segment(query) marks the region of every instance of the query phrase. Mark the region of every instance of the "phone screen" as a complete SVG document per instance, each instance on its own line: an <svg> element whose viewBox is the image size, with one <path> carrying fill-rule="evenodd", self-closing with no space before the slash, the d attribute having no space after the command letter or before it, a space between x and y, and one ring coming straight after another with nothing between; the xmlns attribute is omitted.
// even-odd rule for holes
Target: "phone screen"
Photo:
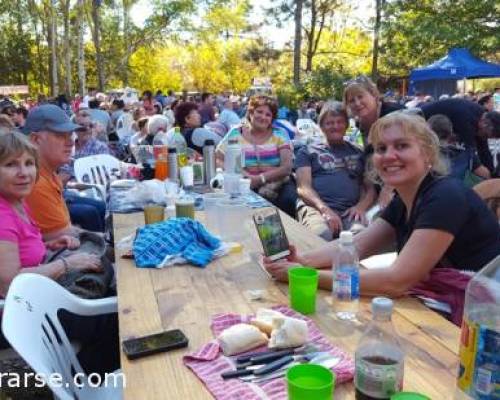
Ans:
<svg viewBox="0 0 500 400"><path fill-rule="evenodd" d="M254 216L254 221L266 256L277 259L285 256L289 254L289 245L282 223L279 213L275 208L269 211L256 213Z"/></svg>
<svg viewBox="0 0 500 400"><path fill-rule="evenodd" d="M184 347L188 346L188 340L181 330L177 329L139 338L130 339L123 342L123 349L129 358L134 358L172 349Z"/></svg>

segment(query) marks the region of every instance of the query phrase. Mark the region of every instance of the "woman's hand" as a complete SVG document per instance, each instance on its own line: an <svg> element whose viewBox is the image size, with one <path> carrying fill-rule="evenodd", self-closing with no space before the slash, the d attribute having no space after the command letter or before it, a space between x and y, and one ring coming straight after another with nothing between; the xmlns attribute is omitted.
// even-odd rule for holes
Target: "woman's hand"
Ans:
<svg viewBox="0 0 500 400"><path fill-rule="evenodd" d="M335 237L341 231L343 226L342 223L341 217L335 212L326 206L321 212L322 215Z"/></svg>
<svg viewBox="0 0 500 400"><path fill-rule="evenodd" d="M354 222L358 222L364 225L367 225L366 214L364 209L357 205L355 205L346 210L342 215L344 217L348 217Z"/></svg>
<svg viewBox="0 0 500 400"><path fill-rule="evenodd" d="M263 264L266 269L276 280L284 282L288 282L288 269L295 266L304 264L302 257L297 253L297 249L292 245L289 246L290 254L285 258L273 261L268 257L263 257Z"/></svg>
<svg viewBox="0 0 500 400"><path fill-rule="evenodd" d="M85 252L81 252L70 255L66 259L69 270L98 272L102 270L101 266L100 257L94 254L89 253Z"/></svg>
<svg viewBox="0 0 500 400"><path fill-rule="evenodd" d="M250 185L251 189L255 189L260 187L262 184L260 177L260 175L249 175L247 176L250 180Z"/></svg>
<svg viewBox="0 0 500 400"><path fill-rule="evenodd" d="M80 247L80 241L76 238L69 235L63 235L58 238L47 242L45 244L47 248L54 251L54 250L58 250L64 248L66 248L72 250L76 249Z"/></svg>

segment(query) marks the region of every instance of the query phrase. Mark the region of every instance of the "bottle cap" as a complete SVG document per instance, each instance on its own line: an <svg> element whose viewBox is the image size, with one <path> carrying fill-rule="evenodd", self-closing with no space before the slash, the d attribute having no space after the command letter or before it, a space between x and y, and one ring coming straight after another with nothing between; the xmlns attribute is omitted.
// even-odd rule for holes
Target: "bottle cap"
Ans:
<svg viewBox="0 0 500 400"><path fill-rule="evenodd" d="M340 243L343 244L351 244L353 241L353 233L350 231L342 231L340 234L339 239L340 237Z"/></svg>
<svg viewBox="0 0 500 400"><path fill-rule="evenodd" d="M373 315L377 314L378 315L390 315L392 314L393 306L393 302L391 299L384 297L375 297L372 301L371 306Z"/></svg>
<svg viewBox="0 0 500 400"><path fill-rule="evenodd" d="M205 139L204 146L214 146L215 144L214 140L210 139L207 139L206 141Z"/></svg>
<svg viewBox="0 0 500 400"><path fill-rule="evenodd" d="M168 153L176 153L177 151L175 147L171 148L173 147L169 148L168 149Z"/></svg>

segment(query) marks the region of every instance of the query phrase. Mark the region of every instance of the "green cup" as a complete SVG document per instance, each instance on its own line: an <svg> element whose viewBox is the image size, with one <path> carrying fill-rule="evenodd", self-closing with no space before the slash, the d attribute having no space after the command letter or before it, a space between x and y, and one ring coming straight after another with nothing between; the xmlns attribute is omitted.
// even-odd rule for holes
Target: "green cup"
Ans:
<svg viewBox="0 0 500 400"><path fill-rule="evenodd" d="M335 383L335 374L330 370L322 366L313 364L300 364L289 369L286 376L288 384L288 400L332 400Z"/></svg>
<svg viewBox="0 0 500 400"><path fill-rule="evenodd" d="M304 314L311 314L315 312L318 281L318 272L316 269L304 267L296 267L288 269L289 287L289 296L290 306L295 310Z"/></svg>
<svg viewBox="0 0 500 400"><path fill-rule="evenodd" d="M391 396L391 400L431 400L430 398L424 395L418 393L412 392L400 392Z"/></svg>

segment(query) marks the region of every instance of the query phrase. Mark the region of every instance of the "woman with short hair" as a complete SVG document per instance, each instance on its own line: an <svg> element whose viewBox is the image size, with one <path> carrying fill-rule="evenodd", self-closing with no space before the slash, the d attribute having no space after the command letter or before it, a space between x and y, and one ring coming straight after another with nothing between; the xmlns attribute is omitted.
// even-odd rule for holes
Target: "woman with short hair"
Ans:
<svg viewBox="0 0 500 400"><path fill-rule="evenodd" d="M277 117L278 105L276 100L268 96L254 96L249 101L247 113L247 123L235 127L228 132L217 148L217 157L222 163L230 140L237 140L243 151L245 160L243 174L251 180L251 188L270 201L275 205L290 215L295 216L296 201L297 197L295 185L290 179L293 163L293 148L287 133L281 129L274 128L272 124Z"/></svg>
<svg viewBox="0 0 500 400"><path fill-rule="evenodd" d="M303 147L298 151L295 162L297 185L297 191L300 199L297 206L297 214L299 221L324 239L329 241L337 237L341 230L350 229L355 224L366 224L365 213L374 201L375 195L373 184L364 178L365 164L365 157L362 150L343 139L349 123L347 112L340 102L331 102L325 104L321 110L318 121L322 132L326 138L326 143L314 143Z"/></svg>

